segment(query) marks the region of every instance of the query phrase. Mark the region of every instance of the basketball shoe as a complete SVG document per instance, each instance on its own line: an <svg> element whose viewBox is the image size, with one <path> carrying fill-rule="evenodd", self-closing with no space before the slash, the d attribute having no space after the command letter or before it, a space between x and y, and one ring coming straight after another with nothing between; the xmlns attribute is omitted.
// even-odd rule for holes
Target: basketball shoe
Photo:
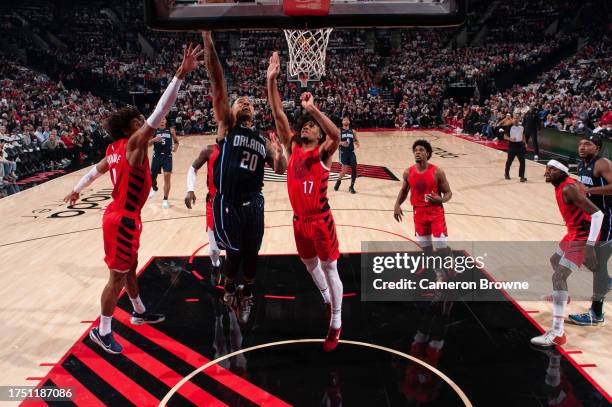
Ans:
<svg viewBox="0 0 612 407"><path fill-rule="evenodd" d="M549 330L542 335L535 337L531 339L531 343L534 345L545 347L557 346L561 346L567 342L567 338L564 332L560 337L553 330Z"/></svg>

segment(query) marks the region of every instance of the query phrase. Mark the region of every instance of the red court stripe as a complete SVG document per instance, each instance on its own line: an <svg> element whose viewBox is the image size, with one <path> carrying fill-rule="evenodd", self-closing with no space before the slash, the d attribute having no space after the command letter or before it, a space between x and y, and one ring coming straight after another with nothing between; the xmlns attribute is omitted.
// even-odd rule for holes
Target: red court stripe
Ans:
<svg viewBox="0 0 612 407"><path fill-rule="evenodd" d="M347 293L343 294L343 297L350 297L357 296L357 293L353 292L351 293Z"/></svg>
<svg viewBox="0 0 612 407"><path fill-rule="evenodd" d="M80 322L80 323L91 324L95 323L97 321L95 320L83 320L81 321Z"/></svg>
<svg viewBox="0 0 612 407"><path fill-rule="evenodd" d="M538 313L541 311L535 310L525 310L526 313Z"/></svg>
<svg viewBox="0 0 612 407"><path fill-rule="evenodd" d="M114 332L115 337L121 342L124 347L123 355L157 378L171 388L184 377L154 358L123 337ZM178 393L185 397L192 402L199 406L227 406L227 405L205 391L191 382L188 382L179 388Z"/></svg>
<svg viewBox="0 0 612 407"><path fill-rule="evenodd" d="M288 407L290 405L279 399L253 384L218 365L214 365L207 369L203 372L216 380L220 383L258 405L264 404L270 407L275 407L279 406ZM210 361L210 360L151 326L143 323L143 325L132 325L131 328L159 346L171 353L175 355L196 368L200 367ZM115 311L115 318L127 325L130 325L129 320L131 316L121 309L117 308Z"/></svg>
<svg viewBox="0 0 612 407"><path fill-rule="evenodd" d="M48 376L47 378L53 381L56 386L65 388L67 387L71 387L73 391L71 401L78 406L99 407L105 407L103 403L71 375L61 366L58 366L52 370L53 374ZM25 401L20 405L30 407L47 406L47 404L41 400L32 400L30 401Z"/></svg>
<svg viewBox="0 0 612 407"><path fill-rule="evenodd" d="M44 377L27 377L26 380L31 381L39 381L44 379Z"/></svg>
<svg viewBox="0 0 612 407"><path fill-rule="evenodd" d="M198 273L196 272L198 271L192 270L192 274L197 278L200 280L201 280L205 279Z"/></svg>
<svg viewBox="0 0 612 407"><path fill-rule="evenodd" d="M199 299L195 298L189 298L184 300L186 301L184 302L199 302Z"/></svg>
<svg viewBox="0 0 612 407"><path fill-rule="evenodd" d="M57 364L55 363L40 363L39 366L54 366Z"/></svg>
<svg viewBox="0 0 612 407"><path fill-rule="evenodd" d="M274 299L282 299L291 300L295 300L296 297L294 296L290 296L272 295L267 294L263 296L265 297L263 298Z"/></svg>
<svg viewBox="0 0 612 407"><path fill-rule="evenodd" d="M79 342L73 347L72 351L73 355L79 359L83 363L92 370L102 379L115 389L130 401L138 406L144 406L157 405L159 400L133 381L126 375L98 355L83 343Z"/></svg>
<svg viewBox="0 0 612 407"><path fill-rule="evenodd" d="M199 251L205 247L209 245L208 241L207 243L206 243L198 248L193 252L189 258L188 263L188 264L192 264L194 258Z"/></svg>
<svg viewBox="0 0 612 407"><path fill-rule="evenodd" d="M593 367L597 367L597 365L595 364L580 364L579 366L583 368Z"/></svg>
<svg viewBox="0 0 612 407"><path fill-rule="evenodd" d="M578 350L573 350L575 351L566 351L566 354L582 354L582 351Z"/></svg>

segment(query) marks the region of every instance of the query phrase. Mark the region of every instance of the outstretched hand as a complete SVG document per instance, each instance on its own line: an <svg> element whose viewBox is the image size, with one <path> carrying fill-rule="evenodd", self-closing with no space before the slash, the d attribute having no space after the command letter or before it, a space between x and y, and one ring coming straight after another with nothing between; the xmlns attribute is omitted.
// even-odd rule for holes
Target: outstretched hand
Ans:
<svg viewBox="0 0 612 407"><path fill-rule="evenodd" d="M274 51L269 61L269 66L267 72L267 78L268 80L272 80L276 79L280 71L280 59L277 51Z"/></svg>
<svg viewBox="0 0 612 407"><path fill-rule="evenodd" d="M80 195L78 192L72 191L67 195L65 196L63 200L65 203L69 203L71 206L75 204L78 199L79 199Z"/></svg>
<svg viewBox="0 0 612 407"><path fill-rule="evenodd" d="M269 137L272 149L276 152L277 156L283 155L283 153L282 146L278 137L276 133L270 133L270 137Z"/></svg>
<svg viewBox="0 0 612 407"><path fill-rule="evenodd" d="M193 49L191 42L183 51L183 59L181 64L177 72L177 76L180 80L185 78L186 74L194 70L204 62L200 60L204 54L204 51L199 44Z"/></svg>
<svg viewBox="0 0 612 407"><path fill-rule="evenodd" d="M314 104L314 99L313 95L309 92L303 92L300 98L302 107L308 112L309 112L315 109L316 107Z"/></svg>

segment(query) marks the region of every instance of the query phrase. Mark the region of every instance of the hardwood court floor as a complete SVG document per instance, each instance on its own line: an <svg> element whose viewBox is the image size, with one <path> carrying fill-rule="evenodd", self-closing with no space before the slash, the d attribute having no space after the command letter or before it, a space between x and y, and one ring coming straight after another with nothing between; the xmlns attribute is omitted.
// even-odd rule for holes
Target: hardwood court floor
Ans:
<svg viewBox="0 0 612 407"><path fill-rule="evenodd" d="M101 217L109 196L110 180L107 176L100 179L83 194L84 201L71 210L60 201L87 169L52 180L39 186L0 200L0 250L1 266L0 281L3 291L0 301L1 360L0 385L37 384L29 378L43 377L50 368L39 364L56 363L86 328L80 321L92 321L99 315L99 296L107 278L103 257ZM362 241L399 241L414 237L410 208L404 205L405 219L400 225L393 220L393 206L401 183L387 179L384 166L399 179L405 168L413 163L412 144L418 137L428 139L436 149L432 162L444 168L454 194L453 198L446 206L447 225L452 241L557 241L566 233L555 202L553 187L543 182L544 165L527 161L527 184L518 183L518 161L513 165L511 182L503 179L505 153L436 131L384 131L359 133L362 147L356 151L359 163L372 166L363 169L365 176L358 179L356 196L347 193L348 181L344 181L340 191L329 190L330 200L337 226L341 252L360 252ZM188 256L208 241L204 228L205 168L199 173L197 193L199 200L195 209L189 210L183 204L187 169L202 147L213 142L212 136L184 138L174 160L173 188L170 197L171 209L162 210L160 193L148 202L142 212L143 226L140 254L141 265L153 256ZM585 369L608 393L612 392L612 356L609 350L611 328L581 328L567 324L568 350L582 352L570 354L577 363L587 365ZM262 250L264 254L295 253L290 209L285 182L266 181L264 189L266 200L266 230ZM543 301L523 301L519 304L544 328L551 322L550 306ZM572 301L568 312L583 311L588 303ZM513 275L504 275L502 267L500 273L490 270L497 280L510 280ZM547 278L551 270L545 267L540 271ZM533 259L546 265L547 258ZM612 309L606 304L607 313L612 316Z"/></svg>

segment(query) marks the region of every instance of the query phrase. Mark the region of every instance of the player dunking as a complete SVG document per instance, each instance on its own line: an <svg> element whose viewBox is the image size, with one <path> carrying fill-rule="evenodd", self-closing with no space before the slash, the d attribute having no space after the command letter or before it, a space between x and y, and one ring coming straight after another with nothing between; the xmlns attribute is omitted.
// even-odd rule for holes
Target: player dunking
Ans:
<svg viewBox="0 0 612 407"><path fill-rule="evenodd" d="M402 185L395 204L394 215L396 221L401 222L403 214L400 206L406 199L410 191L410 202L413 207L413 217L417 242L427 255L433 253L433 249L440 251L448 251L447 240L448 235L446 225L443 204L449 201L452 197L452 193L444 172L441 168L429 163L433 150L431 144L425 140L416 140L412 146L416 164L404 171L402 178Z"/></svg>
<svg viewBox="0 0 612 407"><path fill-rule="evenodd" d="M604 216L602 212L579 190L576 181L569 177L568 168L563 164L555 160L550 160L547 164L545 174L545 181L555 186L555 195L558 206L567 228L567 233L561 241L558 250L550 259L551 264L554 271L552 278L553 286L553 324L552 329L539 336L530 339L532 344L545 347L559 345L563 345L567 341L564 328L565 309L568 297L568 290L567 279L572 272L578 270L584 262L591 270L596 265L596 258L594 246L598 238Z"/></svg>
<svg viewBox="0 0 612 407"><path fill-rule="evenodd" d="M348 116L344 116L342 120L341 138L340 147L340 160L342 167L339 177L334 186L334 190L338 190L340 188L341 182L344 176L348 171L349 167L351 170L351 184L348 191L354 194L356 193L354 187L357 176L357 159L354 151L355 147L359 147L359 142L353 129L350 128L350 121Z"/></svg>
<svg viewBox="0 0 612 407"><path fill-rule="evenodd" d="M110 134L115 140L107 149L106 156L79 181L71 193L64 198L73 205L79 197L80 192L103 174L109 171L113 185L112 201L108 206L103 217L103 229L105 261L110 271L109 279L102 293L101 300L102 309L99 327L93 328L88 336L108 353L119 354L124 348L114 339L111 329L112 316L121 290L124 286L134 307L131 320L131 324L155 323L163 321L164 315L148 313L140 297L136 273L138 252L142 225L140 217L141 210L145 203L151 187L151 178L147 153L149 141L176 100L182 82L187 74L195 69L199 64L198 60L203 54L199 45L193 49L191 45L184 50L182 63L171 82L160 99L154 112L146 121L135 107L125 107L112 114L107 120L106 126Z"/></svg>
<svg viewBox="0 0 612 407"><path fill-rule="evenodd" d="M337 346L341 329L341 316L343 288L337 269L337 260L339 256L339 246L332 214L328 202L327 193L329 174L333 156L340 142L340 131L315 105L313 96L309 93L301 94L302 106L308 115L296 129L299 133L294 137L283 108L276 81L280 68L279 54L275 51L271 57L267 75L268 97L278 133L290 158L287 170L287 181L289 197L294 214L293 221L294 234L298 253L322 295L328 311L329 327L323 346L325 351L331 351Z"/></svg>
<svg viewBox="0 0 612 407"><path fill-rule="evenodd" d="M216 193L216 189L214 183L214 168L219 152L218 144L214 144L202 149L199 155L190 167L187 176L187 193L185 199L185 204L190 210L196 201L195 188L197 176L197 171L205 164L207 164L207 186L208 192L206 196L206 228L209 240L209 256L212 263L211 284L216 287L221 281L220 264L220 251L215 239L214 232L213 207L213 199ZM219 125L218 134L223 134L225 130Z"/></svg>
<svg viewBox="0 0 612 407"><path fill-rule="evenodd" d="M155 137L148 143L153 145L153 155L151 163L152 191L150 197L158 190L157 181L157 177L163 169L164 176L164 195L162 205L163 209L168 209L169 205L168 198L171 186L172 167L173 163L172 158L172 154L178 150L179 142L174 128L166 128L167 122L165 117L160 124L160 128L156 130Z"/></svg>
<svg viewBox="0 0 612 407"><path fill-rule="evenodd" d="M575 324L586 326L601 325L605 322L603 309L604 301L609 289L609 277L607 264L612 252L612 162L600 155L602 144L602 140L596 135L590 135L582 138L579 144L578 152L581 159L578 169L579 180L586 188L587 197L595 204L604 215L600 236L596 249L597 259L597 267L593 272L593 293L591 307L586 313L570 315L569 320Z"/></svg>
<svg viewBox="0 0 612 407"><path fill-rule="evenodd" d="M255 281L258 254L264 233L264 198L262 192L264 172L264 164L268 163L277 174L285 174L286 162L279 145L275 148L253 128L254 110L253 106L247 97L239 97L230 108L222 68L214 46L210 32L202 32L206 51L206 62L212 89L213 107L216 120L227 131L218 135L219 154L214 167L214 182L217 192L213 201L213 215L215 239L220 247L226 250L224 300L229 306L236 310L241 323L247 323L253 304L253 289ZM235 283L236 276L242 266L245 285L238 287Z"/></svg>

